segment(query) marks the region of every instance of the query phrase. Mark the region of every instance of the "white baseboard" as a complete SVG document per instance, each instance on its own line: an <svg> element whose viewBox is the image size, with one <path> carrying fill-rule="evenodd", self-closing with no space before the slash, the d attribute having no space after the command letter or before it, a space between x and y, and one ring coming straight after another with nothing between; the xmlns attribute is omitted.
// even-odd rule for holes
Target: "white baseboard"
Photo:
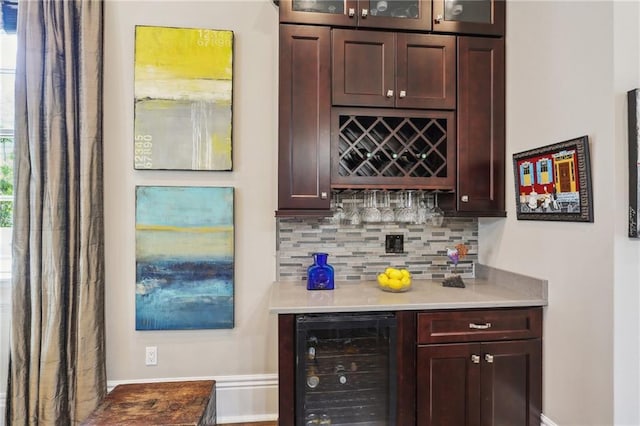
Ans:
<svg viewBox="0 0 640 426"><path fill-rule="evenodd" d="M216 380L216 407L218 423L234 423L268 421L277 421L278 403L278 379L277 374L261 374L259 375L209 376L196 377L164 378L108 381L106 389L110 392L116 385L135 383L149 383L173 381L206 380Z"/></svg>
<svg viewBox="0 0 640 426"><path fill-rule="evenodd" d="M6 400L6 393L0 393L0 426L4 426L5 424L5 420Z"/></svg>
<svg viewBox="0 0 640 426"><path fill-rule="evenodd" d="M545 416L546 415L541 414L541 426L558 426L557 424L550 419Z"/></svg>

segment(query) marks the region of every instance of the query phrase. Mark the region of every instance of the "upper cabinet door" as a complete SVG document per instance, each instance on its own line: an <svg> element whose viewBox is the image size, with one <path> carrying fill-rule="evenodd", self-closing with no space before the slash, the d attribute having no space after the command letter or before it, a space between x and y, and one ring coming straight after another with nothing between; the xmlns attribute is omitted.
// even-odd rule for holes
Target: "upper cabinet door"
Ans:
<svg viewBox="0 0 640 426"><path fill-rule="evenodd" d="M419 34L397 33L396 64L396 108L446 109L455 109L456 101L456 37L447 35L425 35Z"/></svg>
<svg viewBox="0 0 640 426"><path fill-rule="evenodd" d="M505 0L433 0L433 31L463 34L493 35L500 36L505 35Z"/></svg>
<svg viewBox="0 0 640 426"><path fill-rule="evenodd" d="M333 78L332 93L332 101L334 105L348 105L393 107L395 103L395 33L387 32L346 30L335 29L332 33Z"/></svg>
<svg viewBox="0 0 640 426"><path fill-rule="evenodd" d="M395 108L434 109L454 109L456 101L455 68L456 37L447 35L432 35L338 29L333 29L332 34L332 53L333 57L332 78L332 105L372 106Z"/></svg>
<svg viewBox="0 0 640 426"><path fill-rule="evenodd" d="M279 0L279 12L280 22L308 24L317 24L339 26L356 26L358 21L358 17L356 13L358 6L358 0Z"/></svg>
<svg viewBox="0 0 640 426"><path fill-rule="evenodd" d="M431 0L279 0L280 23L291 23L314 24L349 27L386 28L390 28L427 31L431 30Z"/></svg>
<svg viewBox="0 0 640 426"><path fill-rule="evenodd" d="M431 31L431 1L417 0L360 0L358 3L358 24L360 27L379 28L386 28L427 31Z"/></svg>
<svg viewBox="0 0 640 426"><path fill-rule="evenodd" d="M305 214L302 210L307 210L307 214L322 211L328 212L330 207L330 117L331 108L330 99L330 27L287 25L280 25L279 84L279 167L278 216Z"/></svg>
<svg viewBox="0 0 640 426"><path fill-rule="evenodd" d="M503 38L475 37L458 37L458 95L457 114L458 136L458 199L457 206L458 212L465 212L480 216L505 216L505 46Z"/></svg>

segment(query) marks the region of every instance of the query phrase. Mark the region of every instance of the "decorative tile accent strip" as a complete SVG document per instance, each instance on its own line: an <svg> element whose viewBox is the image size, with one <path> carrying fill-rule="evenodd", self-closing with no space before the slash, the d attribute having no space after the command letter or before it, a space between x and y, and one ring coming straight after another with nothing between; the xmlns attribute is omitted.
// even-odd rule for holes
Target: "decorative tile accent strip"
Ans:
<svg viewBox="0 0 640 426"><path fill-rule="evenodd" d="M446 254L446 249L462 243L470 249L467 255L458 265L458 272L464 278L474 278L474 265L478 259L478 223L476 218L446 218L443 227L435 228L428 225L419 225L395 223L391 224L372 224L352 225L332 224L326 219L305 218L301 219L282 218L277 220L277 279L281 281L293 281L306 280L306 268L312 264L312 252L329 252L328 262L335 268L335 277L336 281L355 280L375 280L377 274L389 266L408 269L416 279L441 279L451 274L452 265ZM385 254L385 238L386 234L402 234L404 238L404 253Z"/></svg>

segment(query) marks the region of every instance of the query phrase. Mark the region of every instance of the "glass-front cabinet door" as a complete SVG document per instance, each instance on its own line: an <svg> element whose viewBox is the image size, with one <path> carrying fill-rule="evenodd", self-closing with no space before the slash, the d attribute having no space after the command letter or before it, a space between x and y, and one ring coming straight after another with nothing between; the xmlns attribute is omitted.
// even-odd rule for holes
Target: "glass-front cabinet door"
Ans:
<svg viewBox="0 0 640 426"><path fill-rule="evenodd" d="M373 28L386 28L409 29L427 31L431 30L431 1L411 0L361 0L358 2L359 26Z"/></svg>
<svg viewBox="0 0 640 426"><path fill-rule="evenodd" d="M431 30L431 1L425 0L279 0L280 22L327 25L353 27L409 29L427 31Z"/></svg>
<svg viewBox="0 0 640 426"><path fill-rule="evenodd" d="M505 0L433 0L433 30L439 32L448 32L464 34L495 35L504 35L505 31Z"/></svg>

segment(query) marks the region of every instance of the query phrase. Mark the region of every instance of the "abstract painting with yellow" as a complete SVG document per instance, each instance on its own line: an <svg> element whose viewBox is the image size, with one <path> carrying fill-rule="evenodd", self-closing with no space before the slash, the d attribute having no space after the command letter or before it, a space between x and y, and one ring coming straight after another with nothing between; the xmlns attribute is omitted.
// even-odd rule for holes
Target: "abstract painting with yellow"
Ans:
<svg viewBox="0 0 640 426"><path fill-rule="evenodd" d="M135 33L134 86L135 103L134 134L134 169L195 170L214 170L223 171L232 169L232 100L233 44L234 36L232 31L148 26L136 26Z"/></svg>
<svg viewBox="0 0 640 426"><path fill-rule="evenodd" d="M223 187L142 186L137 186L136 194L136 330L198 329L232 328L234 323L234 260L233 187Z"/></svg>

